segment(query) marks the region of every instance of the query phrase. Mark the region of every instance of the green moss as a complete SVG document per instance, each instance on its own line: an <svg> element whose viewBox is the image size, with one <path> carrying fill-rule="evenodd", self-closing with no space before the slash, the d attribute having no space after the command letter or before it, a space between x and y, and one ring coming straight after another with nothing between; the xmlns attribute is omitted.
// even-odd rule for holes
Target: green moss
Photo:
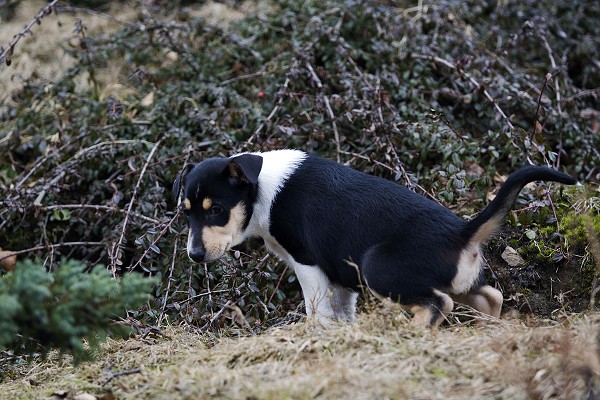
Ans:
<svg viewBox="0 0 600 400"><path fill-rule="evenodd" d="M577 214L573 211L563 217L560 221L560 225L561 231L564 236L567 246L574 251L579 252L584 251L590 240L588 232L585 226L585 219L587 219L591 222L592 230L596 235L600 235L600 214L593 214L589 213L583 215Z"/></svg>
<svg viewBox="0 0 600 400"><path fill-rule="evenodd" d="M536 239L531 241L525 246L520 248L519 252L521 256L530 261L534 261L537 263L547 263L555 257L560 250L560 245L559 247L547 244L543 241Z"/></svg>

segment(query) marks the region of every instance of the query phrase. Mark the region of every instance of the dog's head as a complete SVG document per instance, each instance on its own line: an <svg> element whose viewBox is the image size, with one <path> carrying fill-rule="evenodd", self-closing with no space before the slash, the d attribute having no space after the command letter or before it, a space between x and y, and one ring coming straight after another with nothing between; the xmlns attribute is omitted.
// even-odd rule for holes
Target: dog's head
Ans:
<svg viewBox="0 0 600 400"><path fill-rule="evenodd" d="M180 208L187 220L189 229L187 248L188 255L194 262L206 262L219 259L227 250L245 240L244 232L250 220L258 188L258 177L262 167L263 158L255 154L243 154L230 158L213 158L205 160L196 165L190 164L185 166L173 185L173 192Z"/></svg>

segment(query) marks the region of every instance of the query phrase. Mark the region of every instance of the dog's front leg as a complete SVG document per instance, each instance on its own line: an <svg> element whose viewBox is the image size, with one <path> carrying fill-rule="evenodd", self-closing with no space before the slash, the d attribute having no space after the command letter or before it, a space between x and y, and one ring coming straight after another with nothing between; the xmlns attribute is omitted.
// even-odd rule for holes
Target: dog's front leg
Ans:
<svg viewBox="0 0 600 400"><path fill-rule="evenodd" d="M310 266L297 263L293 263L293 268L301 286L305 302L306 311L308 319L312 319L325 326L331 325L335 321L336 317L332 304L333 292L330 290L331 282L324 272L317 266Z"/></svg>

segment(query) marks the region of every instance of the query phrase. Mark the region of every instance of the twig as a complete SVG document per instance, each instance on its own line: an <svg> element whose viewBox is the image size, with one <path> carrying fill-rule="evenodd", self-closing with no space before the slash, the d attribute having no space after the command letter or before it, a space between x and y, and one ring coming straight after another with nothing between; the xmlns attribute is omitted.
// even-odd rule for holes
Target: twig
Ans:
<svg viewBox="0 0 600 400"><path fill-rule="evenodd" d="M96 11L91 9L79 7L69 6L59 6L54 9L57 14L62 12L79 13L84 13L100 17L105 19L131 28L140 29L139 25L131 23L127 21L120 20L108 14Z"/></svg>
<svg viewBox="0 0 600 400"><path fill-rule="evenodd" d="M149 164L148 167L151 168L161 164L167 163L171 161L177 160L181 158L181 156L175 156L160 160L156 162ZM123 177L126 177L132 174L134 174L140 171L140 168L139 168L129 171L124 174L123 173Z"/></svg>
<svg viewBox="0 0 600 400"><path fill-rule="evenodd" d="M377 112L380 123L380 126L383 128L385 125L385 121L383 116L382 105L382 100L381 87L380 80L378 77L374 95L376 96L377 100Z"/></svg>
<svg viewBox="0 0 600 400"><path fill-rule="evenodd" d="M177 236L174 241L173 251L171 265L169 271L169 275L167 281L167 285L166 290L164 295L164 299L159 316L157 323L156 325L160 327L164 316L167 302L169 295L175 264L178 248L178 243L179 237Z"/></svg>
<svg viewBox="0 0 600 400"><path fill-rule="evenodd" d="M14 53L14 49L17 43L28 33L32 34L31 29L35 24L41 24L41 19L51 13L53 8L59 0L53 0L39 11L37 15L26 25L22 31L15 35L8 45L7 49L3 49L0 45L0 63L4 61L8 67L11 63L11 58Z"/></svg>
<svg viewBox="0 0 600 400"><path fill-rule="evenodd" d="M107 244L103 242L98 242L83 241L79 242L68 242L53 244L42 245L33 247L27 249L12 251L4 256L0 257L0 261L6 258L16 255L23 254L35 251L42 250L49 250L53 251L56 248L60 247L81 246L103 246Z"/></svg>
<svg viewBox="0 0 600 400"><path fill-rule="evenodd" d="M110 376L102 385L103 386L107 385L109 383L114 379L118 377L130 375L135 374L143 374L141 368L135 368L135 369L123 371L115 373L111 371L109 371L111 375Z"/></svg>
<svg viewBox="0 0 600 400"><path fill-rule="evenodd" d="M535 147L542 155L546 163L550 163L547 158L545 152L540 149L541 144L535 143L534 139L535 135L538 130L538 124L541 128L541 124L539 121L539 114L541 107L542 97L545 90L548 84L552 79L552 73L547 73L545 77L544 83L539 95L535 116L534 115L533 131L530 137L531 142L534 143ZM541 129L540 131L541 134Z"/></svg>
<svg viewBox="0 0 600 400"><path fill-rule="evenodd" d="M50 211L64 209L88 209L98 211L116 212L125 214L128 211L116 207L101 205L77 204L65 204L61 205L43 206L39 208L44 211ZM143 215L135 211L130 212L134 217L159 225L163 223L163 222L154 218Z"/></svg>
<svg viewBox="0 0 600 400"><path fill-rule="evenodd" d="M112 251L111 261L110 268L114 278L116 278L116 274L117 264L119 264L122 253L120 252L120 248L124 238L127 226L129 220L129 216L132 210L135 199L139 188L151 159L158 148L163 139L161 137L155 144L149 154L143 167L137 182L133 190L132 196L126 212L120 237L117 243L113 246Z"/></svg>
<svg viewBox="0 0 600 400"><path fill-rule="evenodd" d="M210 292L206 291L195 295L187 299L178 301L177 303L179 304L183 304L189 301L199 298L211 295L212 294L226 293L231 291L228 289L221 289L219 290L213 290ZM176 291L173 293L181 293L181 291Z"/></svg>
<svg viewBox="0 0 600 400"><path fill-rule="evenodd" d="M595 89L591 89L583 90L579 92L574 94L568 98L564 100L565 103L569 103L574 101L575 100L580 97L593 96L599 96L600 94L600 88L593 88Z"/></svg>
<svg viewBox="0 0 600 400"><path fill-rule="evenodd" d="M209 326L213 324L216 319L227 309L229 309L229 307L234 303L230 300L228 300L222 308L215 314L213 316L209 322L208 324ZM212 307L211 310L212 312Z"/></svg>
<svg viewBox="0 0 600 400"><path fill-rule="evenodd" d="M161 312L159 316L157 325L160 326L165 313L166 305L169 295L170 287L175 265L175 262L177 258L178 244L179 236L177 236L174 242L172 259L167 285L166 291L164 295L164 300L163 304L161 308ZM189 161L191 155L192 147L188 146L185 152L184 165L187 165ZM178 208L175 215L171 221L169 221L168 226L170 226L176 219L179 215L179 210ZM143 255L140 260L145 256ZM162 232L159 236L162 236ZM179 194L177 196L179 199Z"/></svg>
<svg viewBox="0 0 600 400"><path fill-rule="evenodd" d="M250 137L247 141L248 146L258 137L261 132L276 114L279 110L283 102L283 95L287 90L290 80L289 73L285 81L281 86L277 93L278 98L276 104L270 113L267 117ZM298 62L296 59L290 69L292 70L297 67Z"/></svg>
<svg viewBox="0 0 600 400"><path fill-rule="evenodd" d="M224 86L239 80L250 79L263 76L266 75L266 71L257 71L259 72L249 73L251 74L242 75L232 78L226 80L221 82L221 85Z"/></svg>
<svg viewBox="0 0 600 400"><path fill-rule="evenodd" d="M267 302L267 303L271 303L271 302L273 298L277 292L284 276L287 271L288 267L287 264L286 264L284 269L280 276L275 288L274 289Z"/></svg>
<svg viewBox="0 0 600 400"><path fill-rule="evenodd" d="M321 92L323 96L326 108L328 115L332 122L332 126L334 134L334 138L336 145L336 157L338 164L340 161L340 140L336 122L335 117L331 108L330 103L328 97L324 92L322 83L320 79L315 72L311 64L307 61L305 64L318 88Z"/></svg>
<svg viewBox="0 0 600 400"><path fill-rule="evenodd" d="M186 308L186 312L189 316L191 305L192 293L192 284L193 268L192 263L189 263L188 270L188 295L186 303L187 303ZM212 306L212 304L209 299L209 305L211 310L211 314L213 313ZM207 289L210 294L210 287ZM207 281L209 280L207 276ZM192 314L193 316L193 312L192 310ZM205 266L206 268L206 263Z"/></svg>
<svg viewBox="0 0 600 400"><path fill-rule="evenodd" d="M389 147L392 151L394 158L394 160L401 172L407 186L411 186L412 184L405 169L403 164L398 155L395 147L389 135L386 135L388 143L389 143Z"/></svg>
<svg viewBox="0 0 600 400"><path fill-rule="evenodd" d="M377 160L373 160L369 157L355 152L351 152L340 150L341 154L350 155L350 156L360 158L374 164L382 167L390 171L395 174L398 172L393 168L388 165ZM429 197L438 204L442 205L438 199L433 195L426 190L425 188L418 184L414 184L414 188L415 187L422 191L425 195ZM412 182L410 182L410 185L413 186Z"/></svg>
<svg viewBox="0 0 600 400"><path fill-rule="evenodd" d="M511 68L505 60L492 51L488 50L485 50L485 54L493 59L501 66L512 76L516 75L515 71ZM539 89L532 83L526 79L521 79L521 83L528 87L532 91L539 94ZM533 98L526 91L522 91L521 95L533 101Z"/></svg>
<svg viewBox="0 0 600 400"><path fill-rule="evenodd" d="M152 249L161 237L163 236L173 223L179 216L179 210L165 225L159 233L154 239L149 246L140 257L136 263L132 266L127 268L130 272L134 270L137 266L141 264L142 261L145 257Z"/></svg>
<svg viewBox="0 0 600 400"><path fill-rule="evenodd" d="M205 273L206 281L206 285L208 296L208 300L209 304L213 304L212 291L210 284L210 280L208 270L207 263L204 263L203 265ZM191 290L189 290L188 295L188 307L190 306L191 302ZM191 279L190 280L190 286L191 284ZM190 273L190 278L191 278L191 274Z"/></svg>
<svg viewBox="0 0 600 400"><path fill-rule="evenodd" d="M367 86L371 89L373 89L373 87L364 74L360 69L354 60L350 55L347 50L342 45L338 45L337 48L340 53L346 56L347 59L353 67L355 71L363 80Z"/></svg>
<svg viewBox="0 0 600 400"><path fill-rule="evenodd" d="M511 123L509 118L503 111L489 93L486 89L483 89L483 92L487 99L493 104L494 108L496 108L497 112L504 118L506 123L512 131L515 129L513 124ZM465 75L476 87L481 88L482 86L476 81L474 77L467 73L468 72L462 71Z"/></svg>
<svg viewBox="0 0 600 400"><path fill-rule="evenodd" d="M76 140L69 140L62 146L55 151L51 152L44 156L37 159L35 163L29 170L25 176L20 180L19 180L15 186L17 189L21 187L28 178L36 172L38 168L42 166L42 164L52 158L57 157L64 152L65 149L69 146L75 141L79 141L89 134L88 133L84 133L77 136Z"/></svg>
<svg viewBox="0 0 600 400"><path fill-rule="evenodd" d="M77 159L81 157L86 153L100 147L121 144L125 145L130 144L136 144L140 143L148 145L153 143L145 140L133 139L122 139L120 140L106 141L97 143L89 147L80 150L73 156L64 163L69 162Z"/></svg>
<svg viewBox="0 0 600 400"><path fill-rule="evenodd" d="M510 121L509 117L506 115L486 89L483 89L482 91L486 98L492 103L494 107L497 111L504 119L506 123L511 130L514 130L514 125ZM430 60L444 65L453 70L458 71L457 67L455 65L448 61L436 56L429 56L425 55L413 54L412 57L420 59ZM472 75L462 69L460 72L474 85L478 88L482 88L482 86Z"/></svg>
<svg viewBox="0 0 600 400"><path fill-rule="evenodd" d="M550 190L546 190L546 196L548 200L551 207L556 224L557 230L558 231L560 230L560 226L559 221L554 203L550 193Z"/></svg>
<svg viewBox="0 0 600 400"><path fill-rule="evenodd" d="M543 42L548 54L551 64L553 71L557 71L558 67L554 58L553 52L547 39L545 35L544 35L539 32L540 37ZM560 89L558 79L554 79L555 88L557 105L557 109L560 115L561 111L561 102ZM546 83L548 83L548 75L550 75L550 79L552 78L552 74L546 74Z"/></svg>
<svg viewBox="0 0 600 400"><path fill-rule="evenodd" d="M542 100L543 94L548 84L552 79L552 75L551 73L547 73L545 77L543 85L541 90L540 90L538 99L537 104L536 112L534 118L534 122L533 131L534 133L538 130L537 129L536 127L539 122L539 120L538 120L541 107ZM533 137L533 135L530 136Z"/></svg>

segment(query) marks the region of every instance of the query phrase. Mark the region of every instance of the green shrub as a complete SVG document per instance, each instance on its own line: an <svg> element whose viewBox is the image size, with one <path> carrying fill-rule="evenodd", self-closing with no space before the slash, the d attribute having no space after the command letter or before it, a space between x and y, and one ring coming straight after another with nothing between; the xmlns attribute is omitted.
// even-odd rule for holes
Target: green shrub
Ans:
<svg viewBox="0 0 600 400"><path fill-rule="evenodd" d="M151 286L156 281L136 273L126 275L115 281L108 270L101 266L94 267L88 274L84 272L87 268L84 264L71 260L60 262L59 267L53 272L48 272L39 264L29 261L18 262L14 271L0 277L0 350L11 352L14 356L40 353L46 355L52 348L73 355L75 362L89 358L107 336L124 336L131 332L126 325L115 323L115 319L124 316L127 309L139 309L150 299Z"/></svg>

